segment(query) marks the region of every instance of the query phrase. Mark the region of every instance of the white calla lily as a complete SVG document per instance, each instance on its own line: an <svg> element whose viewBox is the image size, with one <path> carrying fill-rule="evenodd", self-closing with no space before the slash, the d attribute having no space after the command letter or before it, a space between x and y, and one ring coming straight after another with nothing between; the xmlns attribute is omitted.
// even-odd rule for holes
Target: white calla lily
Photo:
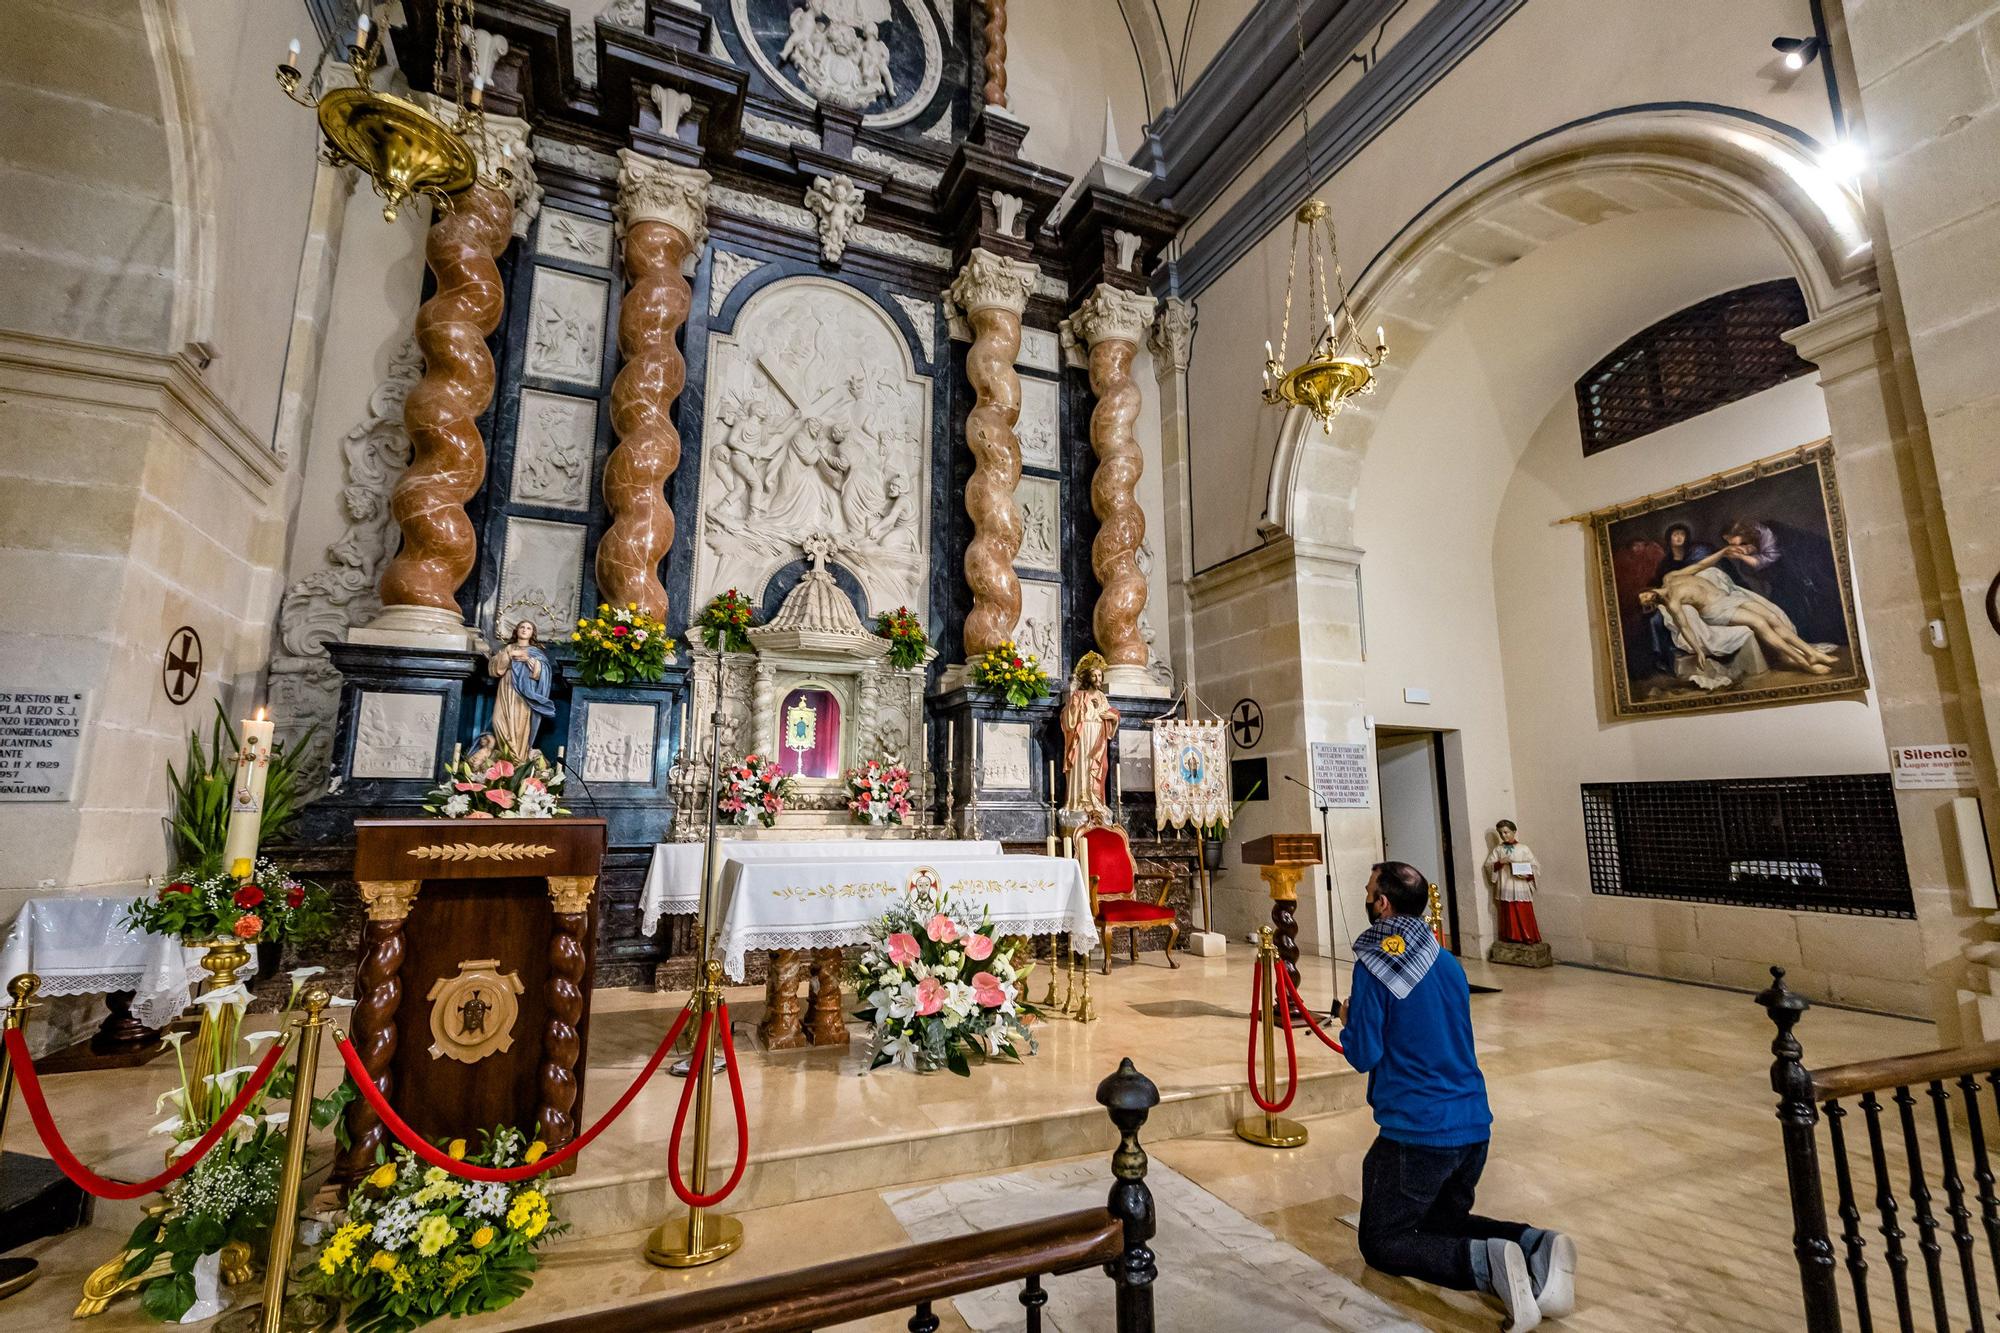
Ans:
<svg viewBox="0 0 2000 1333"><path fill-rule="evenodd" d="M225 1005L233 1006L239 1010L246 1009L252 998L246 986L239 982L204 993L194 999L194 1003L212 1012Z"/></svg>

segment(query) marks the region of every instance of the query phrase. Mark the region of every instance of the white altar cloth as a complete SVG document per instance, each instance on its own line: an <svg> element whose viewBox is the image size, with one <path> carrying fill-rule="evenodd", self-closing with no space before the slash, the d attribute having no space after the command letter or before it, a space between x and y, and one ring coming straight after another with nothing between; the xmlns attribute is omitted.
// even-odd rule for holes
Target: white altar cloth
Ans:
<svg viewBox="0 0 2000 1333"><path fill-rule="evenodd" d="M1096 948L1097 935L1081 865L1072 858L1025 855L934 856L928 850L945 844L904 843L902 857L842 857L838 859L760 858L729 863L723 875L720 944L725 973L735 982L745 979L745 955L754 950L845 947L867 941L871 925L908 893L911 876L919 867L933 871L940 890L948 896L955 915L978 920L983 909L1003 935L1039 936L1068 932L1080 952Z"/></svg>
<svg viewBox="0 0 2000 1333"><path fill-rule="evenodd" d="M52 896L30 900L13 920L0 947L0 988L17 975L32 971L40 977L40 996L86 995L129 990L135 992L131 1012L138 1021L152 1028L163 1027L181 1014L191 1002L194 983L202 977L201 949L183 947L178 940L128 928L122 921L134 898Z"/></svg>
<svg viewBox="0 0 2000 1333"><path fill-rule="evenodd" d="M942 859L1001 855L998 840L923 840L902 838L856 839L775 840L724 839L721 845L727 872L727 862L772 859L820 861L825 862L870 859L909 860L916 855ZM699 910L705 842L656 844L641 898L642 934L654 934L663 915L692 915Z"/></svg>

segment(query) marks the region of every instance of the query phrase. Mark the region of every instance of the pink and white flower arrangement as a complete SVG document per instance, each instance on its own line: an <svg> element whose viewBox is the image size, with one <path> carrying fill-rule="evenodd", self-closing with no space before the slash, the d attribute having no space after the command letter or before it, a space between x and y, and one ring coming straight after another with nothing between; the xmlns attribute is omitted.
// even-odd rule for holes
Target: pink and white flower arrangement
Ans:
<svg viewBox="0 0 2000 1333"><path fill-rule="evenodd" d="M746 826L757 823L770 828L793 794L794 781L776 762L753 753L722 770L718 812L734 824Z"/></svg>
<svg viewBox="0 0 2000 1333"><path fill-rule="evenodd" d="M477 768L469 757L447 764L443 781L426 795L424 809L434 816L451 819L544 818L566 815L570 812L559 805L565 774L537 750L520 763L500 756L483 762L485 766Z"/></svg>
<svg viewBox="0 0 2000 1333"><path fill-rule="evenodd" d="M915 896L887 912L871 929L871 939L855 967L853 981L866 1006L856 1014L873 1025L874 1054L871 1069L893 1064L907 1069L947 1069L968 1076L972 1057L1020 1059L1037 1048L1025 1021L1038 1012L1025 1001L1027 968L1015 970L1013 949L997 947L995 927L983 919L976 923L944 901Z"/></svg>
<svg viewBox="0 0 2000 1333"><path fill-rule="evenodd" d="M849 808L856 822L877 825L905 823L912 811L912 777L909 769L899 765L891 765L879 760L871 760L860 767L848 770Z"/></svg>

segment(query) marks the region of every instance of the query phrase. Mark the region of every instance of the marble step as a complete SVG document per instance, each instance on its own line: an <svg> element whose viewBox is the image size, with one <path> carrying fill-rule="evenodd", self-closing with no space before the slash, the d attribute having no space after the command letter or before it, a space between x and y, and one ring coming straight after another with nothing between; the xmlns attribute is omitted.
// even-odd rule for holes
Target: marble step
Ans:
<svg viewBox="0 0 2000 1333"><path fill-rule="evenodd" d="M754 1142L743 1182L723 1207L732 1212L828 1197L862 1189L884 1190L971 1172L1002 1172L1054 1159L1111 1151L1118 1138L1102 1107L1092 1106L1001 1117L952 1129L927 1128L904 1135L759 1153ZM573 1238L603 1236L648 1227L685 1210L671 1190L663 1139L653 1162L630 1161L614 1172L585 1170L554 1185L555 1203ZM1239 1119L1258 1113L1243 1082L1191 1088L1162 1088L1162 1099L1142 1133L1142 1144L1230 1131ZM1365 1102L1366 1077L1344 1067L1301 1071L1297 1096L1285 1114L1293 1119L1350 1109ZM733 1167L733 1142L726 1139L711 1155L711 1189ZM718 1116L728 1116L726 1093L717 1086Z"/></svg>

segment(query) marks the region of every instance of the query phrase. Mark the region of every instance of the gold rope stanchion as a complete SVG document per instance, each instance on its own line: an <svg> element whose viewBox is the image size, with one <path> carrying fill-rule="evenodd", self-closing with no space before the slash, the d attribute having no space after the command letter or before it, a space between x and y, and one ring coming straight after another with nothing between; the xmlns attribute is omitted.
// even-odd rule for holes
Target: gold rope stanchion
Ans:
<svg viewBox="0 0 2000 1333"><path fill-rule="evenodd" d="M1097 1016L1092 1001L1090 990L1091 982L1090 977L1091 971L1089 954L1085 952L1081 969L1082 983L1082 992L1074 1016L1078 1023L1088 1023L1096 1021Z"/></svg>
<svg viewBox="0 0 2000 1333"><path fill-rule="evenodd" d="M696 1011L691 1016L688 1030L695 1033L717 1010L721 996L721 964L711 957L713 921L722 869L721 840L717 818L722 713L719 708L711 712L710 772L703 888L698 917L698 959L695 986ZM691 1205L685 1222L670 1218L654 1229L645 1247L645 1259L659 1267L682 1268L699 1266L725 1258L741 1247L745 1235L738 1219ZM700 1196L706 1190L715 1058L726 1036L711 1029L709 1053L692 1072L696 1080L695 1141L691 1192ZM737 1132L747 1134L747 1125L740 1125ZM677 1151L679 1145L670 1143L669 1152Z"/></svg>
<svg viewBox="0 0 2000 1333"><path fill-rule="evenodd" d="M664 1221L647 1242L646 1259L657 1265L672 1268L694 1267L720 1260L735 1252L744 1242L743 1226L737 1218L691 1204L684 1222ZM712 1119L714 1062L704 1059L696 1070L694 1146L690 1192L695 1195L706 1194ZM721 996L721 963L711 959L705 963L705 981L698 989L697 1009L693 1022L698 1025L717 1013ZM711 1040L720 1045L721 1035L711 1032ZM747 1126L739 1126L739 1133L747 1132ZM670 1152L679 1145L670 1143Z"/></svg>
<svg viewBox="0 0 2000 1333"><path fill-rule="evenodd" d="M1265 1001L1260 1012L1263 1055L1263 1100L1269 1104L1277 1101L1275 1070L1276 1024L1280 995L1276 969L1279 965L1270 926L1260 928L1256 965L1266 969ZM1287 1149L1305 1145L1308 1135L1306 1127L1295 1121L1260 1109L1258 1113L1239 1120L1234 1130L1241 1139L1262 1146Z"/></svg>
<svg viewBox="0 0 2000 1333"><path fill-rule="evenodd" d="M8 983L9 1004L5 1012L4 1025L5 1030L23 1029L41 978L30 971L14 977ZM0 1257L0 1301L31 1286L39 1274L39 1265L33 1258L21 1257ZM4 1143L6 1121L13 1088L13 1073L10 1056L0 1046L0 1144Z"/></svg>
<svg viewBox="0 0 2000 1333"><path fill-rule="evenodd" d="M332 1326L340 1314L339 1305L324 1295L304 1292L285 1297L305 1171L306 1148L310 1134L320 1036L327 1023L325 1012L333 998L325 986L310 985L301 998L305 1013L294 1021L299 1035L277 1210L271 1230L262 1302L227 1313L218 1324L218 1333L317 1333Z"/></svg>

